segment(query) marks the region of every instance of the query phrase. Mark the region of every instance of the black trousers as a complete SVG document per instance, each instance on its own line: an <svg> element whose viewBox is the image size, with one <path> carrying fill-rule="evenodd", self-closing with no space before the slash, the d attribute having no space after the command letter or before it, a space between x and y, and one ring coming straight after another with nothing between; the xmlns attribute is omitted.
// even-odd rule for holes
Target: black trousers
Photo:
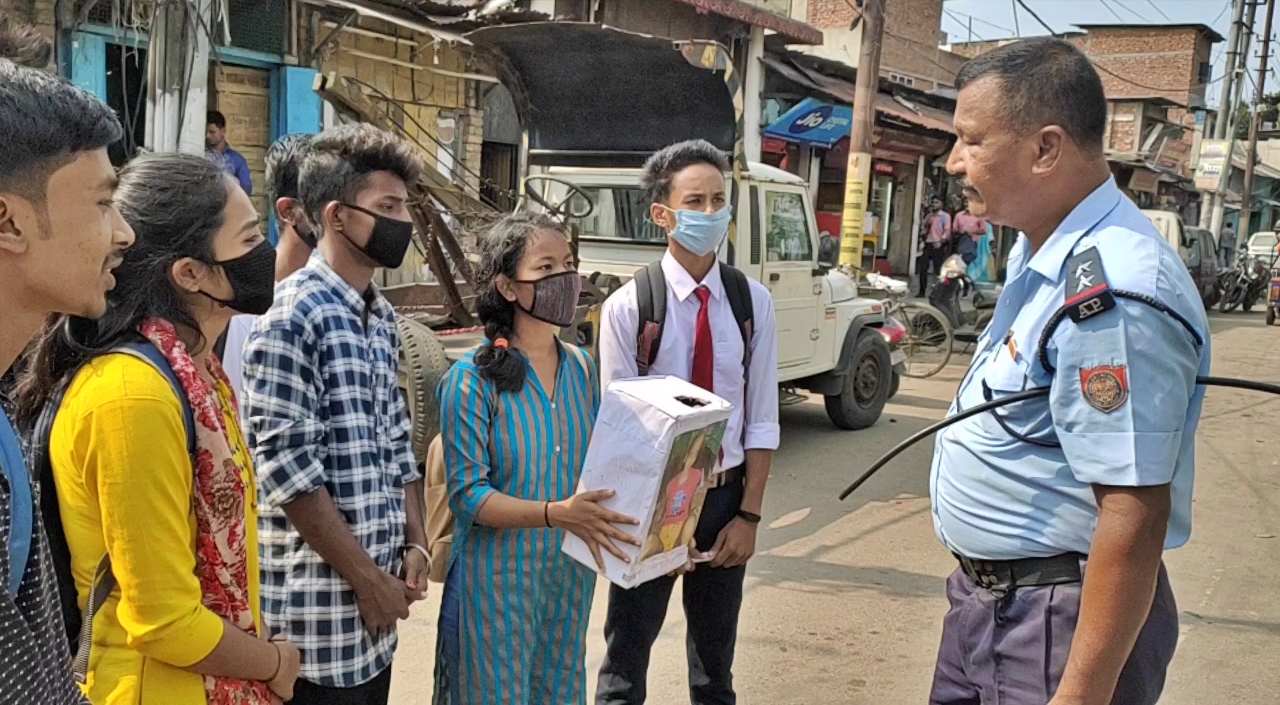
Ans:
<svg viewBox="0 0 1280 705"><path fill-rule="evenodd" d="M687 625L687 649L691 703L695 705L735 705L736 697L732 685L732 668L746 566L724 569L701 563L694 571L683 576L683 602ZM599 675L596 705L639 705L646 701L647 687L646 681L651 649L661 630L676 577L662 577L629 589L611 586L605 629L607 650ZM698 549L705 552L713 546L720 532L736 515L742 501L744 486L740 482L708 491L695 534Z"/></svg>
<svg viewBox="0 0 1280 705"><path fill-rule="evenodd" d="M384 671L370 681L352 688L342 688L318 685L300 678L296 681L293 700L288 701L291 705L386 705L389 701L392 667L388 666Z"/></svg>
<svg viewBox="0 0 1280 705"><path fill-rule="evenodd" d="M918 268L920 275L920 285L918 295L922 297L926 296L930 272L934 275L940 274L941 268L951 253L949 243L945 243L937 248L927 243L918 264Z"/></svg>

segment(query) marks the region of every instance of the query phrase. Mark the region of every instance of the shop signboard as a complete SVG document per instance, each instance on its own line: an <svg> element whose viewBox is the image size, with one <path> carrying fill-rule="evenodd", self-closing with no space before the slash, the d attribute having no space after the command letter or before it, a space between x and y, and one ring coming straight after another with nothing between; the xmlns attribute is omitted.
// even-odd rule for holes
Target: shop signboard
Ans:
<svg viewBox="0 0 1280 705"><path fill-rule="evenodd" d="M1195 188L1200 191L1215 192L1219 190L1227 160L1228 151L1231 143L1227 140L1202 140L1199 160L1195 174Z"/></svg>
<svg viewBox="0 0 1280 705"><path fill-rule="evenodd" d="M811 98L806 98L782 116L765 130L763 135L788 141L817 146L829 149L842 139L847 137L850 133L852 121L852 110L850 106L835 105Z"/></svg>

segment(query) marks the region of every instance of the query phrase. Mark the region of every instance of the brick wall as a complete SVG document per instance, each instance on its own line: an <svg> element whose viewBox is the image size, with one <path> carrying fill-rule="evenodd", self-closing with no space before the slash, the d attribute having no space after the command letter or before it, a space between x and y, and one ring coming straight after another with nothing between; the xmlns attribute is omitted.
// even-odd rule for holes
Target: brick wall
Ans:
<svg viewBox="0 0 1280 705"><path fill-rule="evenodd" d="M1109 106L1107 128L1104 137L1104 148L1118 153L1131 153L1137 150L1138 130L1141 113L1141 103L1114 103Z"/></svg>
<svg viewBox="0 0 1280 705"><path fill-rule="evenodd" d="M916 88L932 89L930 82L950 86L965 58L938 48L942 13L942 0L894 0L888 3L885 24L886 35L883 42L881 60L882 75L891 72L916 78ZM852 2L844 0L809 0L806 21L832 35L849 28L857 14Z"/></svg>
<svg viewBox="0 0 1280 705"><path fill-rule="evenodd" d="M1203 104L1204 87L1199 85L1200 65L1209 61L1211 45L1199 32L1191 28L1136 28L1095 29L1080 38L1078 43L1098 67L1107 95L1113 97L1161 96L1180 103L1191 105Z"/></svg>

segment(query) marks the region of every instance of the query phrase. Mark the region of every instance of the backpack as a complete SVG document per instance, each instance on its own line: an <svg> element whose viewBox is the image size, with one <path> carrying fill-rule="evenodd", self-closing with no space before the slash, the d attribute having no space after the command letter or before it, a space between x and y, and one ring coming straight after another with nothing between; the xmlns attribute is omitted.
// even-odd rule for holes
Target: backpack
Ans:
<svg viewBox="0 0 1280 705"><path fill-rule="evenodd" d="M64 623L71 649L74 654L73 673L78 683L86 683L92 640L93 618L116 586L109 555L104 555L96 568L91 591L83 612L78 608L77 591L71 568L71 557L61 518L53 475L50 450L50 435L66 390L75 374L67 376L67 382L53 394L41 412L32 439L33 469L39 473L40 497L39 508L49 542ZM147 362L164 376L180 401L189 452L194 462L196 443L194 415L185 391L166 358L153 344L145 340L138 340L113 348L109 353L124 353Z"/></svg>
<svg viewBox="0 0 1280 705"><path fill-rule="evenodd" d="M660 260L636 271L634 277L639 314L637 334L636 359L638 374L646 377L659 351L665 323L666 305L666 291L665 280ZM752 354L751 343L754 331L754 309L748 279L741 271L721 261L719 269L731 309L741 332L743 343L744 394L749 375Z"/></svg>
<svg viewBox="0 0 1280 705"><path fill-rule="evenodd" d="M429 445L425 462L424 478L426 509L426 548L431 557L429 581L443 584L447 579L455 521L448 502L449 496L446 471L443 456L443 434L437 434ZM488 392L490 408L490 426L496 420L498 409L498 394L491 385Z"/></svg>

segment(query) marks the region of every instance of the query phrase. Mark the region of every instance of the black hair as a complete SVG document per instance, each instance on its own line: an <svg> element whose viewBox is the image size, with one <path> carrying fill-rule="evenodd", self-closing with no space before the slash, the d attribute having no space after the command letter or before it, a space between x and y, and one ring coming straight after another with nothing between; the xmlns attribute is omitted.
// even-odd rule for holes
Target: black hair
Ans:
<svg viewBox="0 0 1280 705"><path fill-rule="evenodd" d="M987 78L998 80L1000 84L996 99L1002 102L1001 111L1003 118L1017 131L1026 134L1047 125L1059 125L1080 148L1099 154L1103 151L1107 104L1102 81L1087 56L1071 43L1054 38L1035 38L1012 43L978 56L964 64L956 78L956 89L962 90L973 82Z"/></svg>
<svg viewBox="0 0 1280 705"><path fill-rule="evenodd" d="M39 65L42 51L32 35L22 28L0 28L0 50L20 63L0 57L0 132L5 143L0 150L0 191L21 195L34 203L44 203L49 176L75 158L77 153L104 148L119 139L123 133L116 115L105 103L86 91L59 77L20 64Z"/></svg>
<svg viewBox="0 0 1280 705"><path fill-rule="evenodd" d="M0 17L0 57L26 67L41 69L47 66L52 58L53 48L52 40L30 25L12 25L8 17Z"/></svg>
<svg viewBox="0 0 1280 705"><path fill-rule="evenodd" d="M709 164L724 173L730 169L729 160L720 150L706 140L696 139L681 142L667 146L649 157L642 168L640 184L651 202L662 203L670 196L671 183L675 175L687 168L699 164Z"/></svg>
<svg viewBox="0 0 1280 705"><path fill-rule="evenodd" d="M339 126L323 131L312 138L302 162L299 178L299 199L317 227L317 236L322 235L324 221L323 210L333 201L352 203L367 184L367 177L374 172L385 171L396 175L411 187L419 180L423 169L421 157L408 143L393 134L364 123Z"/></svg>
<svg viewBox="0 0 1280 705"><path fill-rule="evenodd" d="M219 166L199 156L176 153L155 153L139 156L120 171L120 183L114 197L121 214L135 233L135 244L123 253L123 262L115 271L116 287L107 294L108 312L97 321L66 315L51 316L35 346L17 394L19 423L29 428L52 393L87 360L103 354L138 335L137 330L143 320L154 317L168 321L198 340L190 352L197 353L207 342L200 335L199 325L171 278L172 264L186 256L208 262L214 261L212 239L224 224L224 213L234 182Z"/></svg>
<svg viewBox="0 0 1280 705"><path fill-rule="evenodd" d="M476 279L477 292L476 313L485 329L486 342L475 354L474 363L482 376L492 381L500 392L520 392L526 379L526 365L519 351L509 348L496 347L492 342L500 338L509 339L513 336L516 306L505 298L497 288L497 277L501 274L513 279L517 278L517 269L530 239L540 231L552 231L568 238L568 232L564 224L544 214L516 211L495 222L478 240L480 259Z"/></svg>
<svg viewBox="0 0 1280 705"><path fill-rule="evenodd" d="M226 129L226 118L222 112L215 110L208 110L207 115L206 126L210 124L214 125L220 129Z"/></svg>
<svg viewBox="0 0 1280 705"><path fill-rule="evenodd" d="M274 209L274 203L280 198L299 198L299 177L303 159L313 136L306 134L289 134L275 141L268 150L265 159L265 177L268 188L269 208Z"/></svg>

